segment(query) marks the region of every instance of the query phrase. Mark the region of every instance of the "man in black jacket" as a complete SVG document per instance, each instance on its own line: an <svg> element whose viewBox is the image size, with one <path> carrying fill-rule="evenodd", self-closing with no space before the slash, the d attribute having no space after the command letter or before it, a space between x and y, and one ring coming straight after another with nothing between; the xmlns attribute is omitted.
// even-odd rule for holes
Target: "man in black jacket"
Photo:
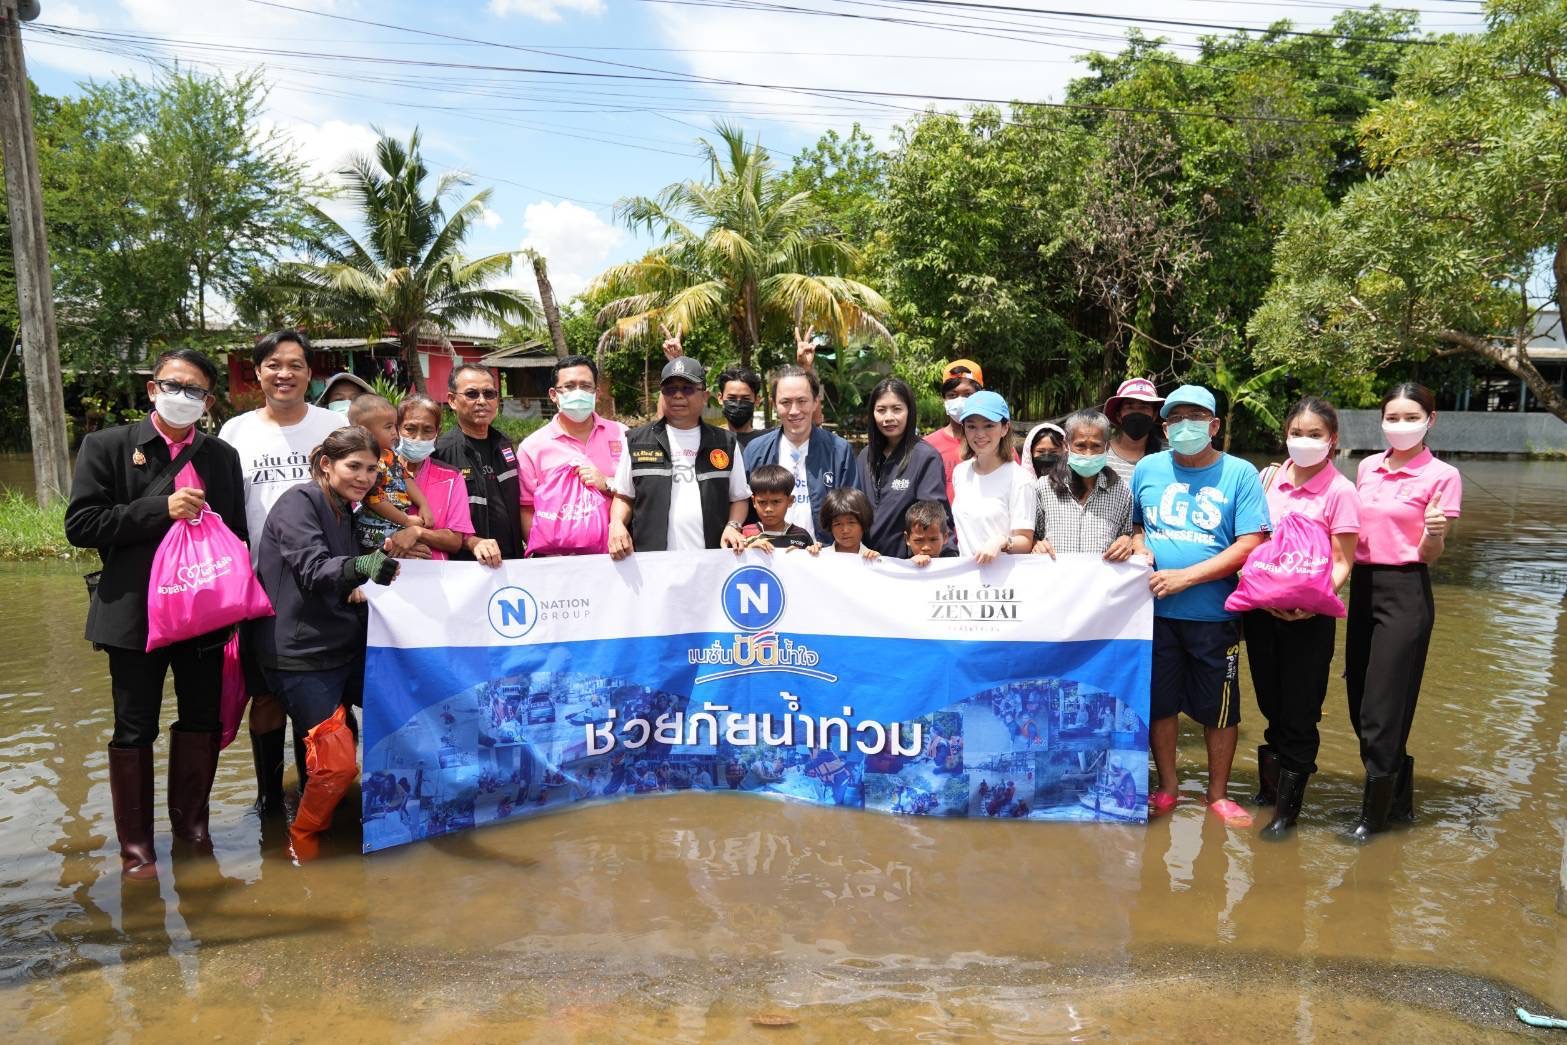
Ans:
<svg viewBox="0 0 1567 1045"><path fill-rule="evenodd" d="M617 561L636 551L685 551L744 547L740 529L749 507L750 491L735 435L702 422L702 411L707 399L704 368L695 360L680 355L666 364L661 375L662 418L629 432L611 489L615 495L609 532L609 552Z"/></svg>
<svg viewBox="0 0 1567 1045"><path fill-rule="evenodd" d="M439 435L433 457L462 472L468 490L471 519L476 537L495 539L504 559L521 558L524 550L518 465L512 442L491 426L499 405L499 394L490 370L471 363L454 368L448 380L448 403L456 414L458 426ZM471 551L452 552L451 559L474 561Z"/></svg>
<svg viewBox="0 0 1567 1045"><path fill-rule="evenodd" d="M104 566L87 614L86 638L108 653L114 711L114 733L108 750L112 802L124 876L140 880L157 876L153 838L153 743L157 737L164 678L173 669L179 717L170 730L168 810L175 837L198 846L209 846L208 801L221 743L219 710L226 629L145 652L148 635L147 598L154 556L174 521L194 519L208 506L243 540L247 537L243 486L238 455L230 445L197 431L195 426L213 402L218 373L208 358L192 349L177 349L159 356L146 390L155 410L141 421L89 434L80 447L64 526L72 545L97 549Z"/></svg>

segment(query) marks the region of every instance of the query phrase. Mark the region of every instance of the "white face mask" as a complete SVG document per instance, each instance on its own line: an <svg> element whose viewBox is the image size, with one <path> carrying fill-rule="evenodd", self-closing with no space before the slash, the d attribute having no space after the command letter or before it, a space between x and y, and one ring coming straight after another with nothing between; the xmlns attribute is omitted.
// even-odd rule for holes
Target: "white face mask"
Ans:
<svg viewBox="0 0 1567 1045"><path fill-rule="evenodd" d="M1430 419L1422 421L1383 422L1382 429L1386 440L1391 448L1398 451L1408 450L1418 445L1423 441L1430 426Z"/></svg>
<svg viewBox="0 0 1567 1045"><path fill-rule="evenodd" d="M967 396L960 396L944 400L944 408L947 415L954 423L960 419L962 411L967 401Z"/></svg>
<svg viewBox="0 0 1567 1045"><path fill-rule="evenodd" d="M1303 467L1310 467L1320 463L1326 459L1331 449L1331 443L1327 440L1323 440L1306 437L1292 437L1286 440L1287 451L1291 460L1297 465Z"/></svg>
<svg viewBox="0 0 1567 1045"><path fill-rule="evenodd" d="M561 413L574 422L582 422L588 419L594 411L596 400L595 393L577 389L557 393L557 404Z"/></svg>
<svg viewBox="0 0 1567 1045"><path fill-rule="evenodd" d="M154 401L154 407L159 417L173 427L183 428L193 424L201 418L207 409L204 401L194 401L179 393L159 392Z"/></svg>

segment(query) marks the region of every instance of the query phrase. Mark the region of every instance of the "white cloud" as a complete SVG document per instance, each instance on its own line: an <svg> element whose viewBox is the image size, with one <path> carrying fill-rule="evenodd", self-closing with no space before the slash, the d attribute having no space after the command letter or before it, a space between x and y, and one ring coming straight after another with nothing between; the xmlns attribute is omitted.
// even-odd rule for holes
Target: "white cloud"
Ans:
<svg viewBox="0 0 1567 1045"><path fill-rule="evenodd" d="M519 248L535 250L547 259L551 282L557 299L563 303L580 293L601 270L627 237L624 231L604 221L592 211L567 201L557 203L539 202L527 205L523 221L526 235Z"/></svg>
<svg viewBox="0 0 1567 1045"><path fill-rule="evenodd" d="M558 22L562 20L562 12L596 15L602 14L605 9L604 0L489 0L488 9L493 15L504 17L514 13L546 22Z"/></svg>
<svg viewBox="0 0 1567 1045"><path fill-rule="evenodd" d="M479 223L489 229L493 229L502 224L504 219L496 212L487 206L484 206L478 219Z"/></svg>

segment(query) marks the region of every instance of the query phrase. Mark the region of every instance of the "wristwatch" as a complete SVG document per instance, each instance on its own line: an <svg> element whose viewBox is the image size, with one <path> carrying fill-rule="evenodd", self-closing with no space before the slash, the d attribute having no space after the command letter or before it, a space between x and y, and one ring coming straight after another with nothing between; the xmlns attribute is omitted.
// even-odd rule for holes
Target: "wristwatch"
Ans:
<svg viewBox="0 0 1567 1045"><path fill-rule="evenodd" d="M734 520L729 520L726 524L726 528L731 528L737 531L743 530L743 526L741 522Z"/></svg>

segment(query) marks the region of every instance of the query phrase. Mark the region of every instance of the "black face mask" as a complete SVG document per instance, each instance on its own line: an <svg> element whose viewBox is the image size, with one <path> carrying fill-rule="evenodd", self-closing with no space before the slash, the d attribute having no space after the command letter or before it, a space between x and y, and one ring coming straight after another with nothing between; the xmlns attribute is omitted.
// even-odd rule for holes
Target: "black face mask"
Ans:
<svg viewBox="0 0 1567 1045"><path fill-rule="evenodd" d="M1032 456L1032 461L1036 476L1045 476L1054 471L1062 456L1058 453L1044 453Z"/></svg>
<svg viewBox="0 0 1567 1045"><path fill-rule="evenodd" d="M1135 440L1143 438L1151 432L1155 423L1154 418L1148 414L1138 413L1124 413L1120 422L1120 429L1130 438Z"/></svg>
<svg viewBox="0 0 1567 1045"><path fill-rule="evenodd" d="M754 414L755 404L748 401L738 401L730 402L726 401L722 405L723 415L730 424L736 427L743 427L751 422Z"/></svg>

